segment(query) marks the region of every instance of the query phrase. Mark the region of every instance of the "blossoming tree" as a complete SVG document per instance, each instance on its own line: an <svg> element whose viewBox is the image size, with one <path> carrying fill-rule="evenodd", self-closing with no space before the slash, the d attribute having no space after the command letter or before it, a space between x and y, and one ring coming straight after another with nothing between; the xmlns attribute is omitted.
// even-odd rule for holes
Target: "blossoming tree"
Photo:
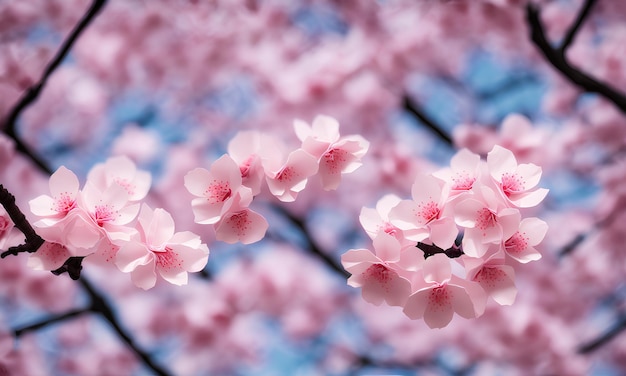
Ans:
<svg viewBox="0 0 626 376"><path fill-rule="evenodd" d="M380 374L620 374L625 372L624 268L620 254L624 240L624 151L626 147L626 27L626 3L608 0L539 0L241 1L26 0L0 2L0 375Z"/></svg>

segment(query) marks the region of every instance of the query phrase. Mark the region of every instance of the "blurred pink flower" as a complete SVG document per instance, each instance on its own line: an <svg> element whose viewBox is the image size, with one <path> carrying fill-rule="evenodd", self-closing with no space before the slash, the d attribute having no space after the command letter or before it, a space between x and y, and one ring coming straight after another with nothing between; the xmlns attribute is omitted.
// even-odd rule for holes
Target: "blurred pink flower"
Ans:
<svg viewBox="0 0 626 376"><path fill-rule="evenodd" d="M118 184L127 190L130 201L137 201L143 199L147 194L151 185L151 176L149 172L136 169L135 163L125 156L110 157L105 163L99 163L92 167L87 176L87 181L92 183L95 187L102 191L114 184Z"/></svg>

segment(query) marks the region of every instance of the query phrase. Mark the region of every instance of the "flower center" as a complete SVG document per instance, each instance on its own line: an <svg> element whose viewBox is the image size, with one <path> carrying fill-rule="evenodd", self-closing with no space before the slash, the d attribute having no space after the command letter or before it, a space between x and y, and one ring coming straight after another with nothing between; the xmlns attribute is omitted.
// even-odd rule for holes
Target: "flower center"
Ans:
<svg viewBox="0 0 626 376"><path fill-rule="evenodd" d="M522 252L527 249L528 245L528 239L524 235L517 231L514 235L505 242L505 249L507 253L514 254L518 254Z"/></svg>
<svg viewBox="0 0 626 376"><path fill-rule="evenodd" d="M504 173L501 180L502 182L502 187L503 191L508 197L512 194L517 193L524 190L525 182L518 174L514 173Z"/></svg>
<svg viewBox="0 0 626 376"><path fill-rule="evenodd" d="M116 211L114 211L110 205L97 205L95 208L94 218L99 226L102 227L105 222L113 221L116 217Z"/></svg>
<svg viewBox="0 0 626 376"><path fill-rule="evenodd" d="M66 192L60 194L60 196L56 198L55 202L55 206L54 210L60 214L66 215L70 211L76 206L75 200Z"/></svg>
<svg viewBox="0 0 626 376"><path fill-rule="evenodd" d="M466 191L471 189L476 179L476 178L471 176L467 171L463 171L456 174L452 179L452 190L464 190Z"/></svg>
<svg viewBox="0 0 626 376"><path fill-rule="evenodd" d="M494 227L497 223L497 217L495 213L487 208L482 208L478 213L478 217L476 223L476 225L479 229L484 230L488 228Z"/></svg>
<svg viewBox="0 0 626 376"><path fill-rule="evenodd" d="M220 181L214 180L205 191L205 195L207 198L210 204L215 204L223 202L230 198L232 194L230 187L228 182L224 181Z"/></svg>
<svg viewBox="0 0 626 376"><path fill-rule="evenodd" d="M425 204L419 204L418 207L419 208L418 217L422 219L423 224L427 224L434 220L438 219L440 215L440 210L437 204L433 201L430 201Z"/></svg>

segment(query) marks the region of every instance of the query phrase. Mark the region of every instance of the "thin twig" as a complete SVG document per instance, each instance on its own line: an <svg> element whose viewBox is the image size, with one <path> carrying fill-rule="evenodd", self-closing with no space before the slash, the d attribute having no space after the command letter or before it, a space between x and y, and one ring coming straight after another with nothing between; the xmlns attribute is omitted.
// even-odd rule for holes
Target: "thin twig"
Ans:
<svg viewBox="0 0 626 376"><path fill-rule="evenodd" d="M50 167L45 163L26 145L22 141L17 135L17 120L25 109L30 105L36 101L52 73L57 69L68 54L75 42L85 29L95 18L103 8L108 0L94 0L90 7L85 14L66 39L54 57L47 66L40 79L28 89L24 93L20 99L11 111L4 122L3 127L4 132L14 141L17 150L30 158L37 167L48 174L51 174Z"/></svg>
<svg viewBox="0 0 626 376"><path fill-rule="evenodd" d="M443 129L443 128L425 114L409 96L410 95L405 94L402 98L402 105L403 109L410 113L414 116L424 125L439 137L443 141L450 146L453 146L453 141L451 137Z"/></svg>
<svg viewBox="0 0 626 376"><path fill-rule="evenodd" d="M11 255L16 255L21 252L36 252L45 241L37 234L28 221L15 202L15 197L0 183L0 203L5 209L17 229L23 233L25 237L25 243L17 246L11 247L0 255L1 259Z"/></svg>
<svg viewBox="0 0 626 376"><path fill-rule="evenodd" d="M34 331L62 321L68 320L87 313L92 311L88 308L81 308L79 309L74 309L64 313L49 317L45 319L13 330L13 335L17 338L24 334Z"/></svg>
<svg viewBox="0 0 626 376"><path fill-rule="evenodd" d="M596 0L586 0L585 4L581 8L581 10L578 14L576 19L567 32L563 40L559 49L560 53L564 55L566 51L569 47L589 14L593 6L596 2Z"/></svg>
<svg viewBox="0 0 626 376"><path fill-rule="evenodd" d="M275 205L274 209L286 218L296 227L297 227L303 236L307 244L307 249L318 258L333 270L346 279L350 277L350 274L336 261L322 250L313 238L307 228L303 220L289 212L288 210L279 205Z"/></svg>
<svg viewBox="0 0 626 376"><path fill-rule="evenodd" d="M590 8L592 4L586 4L580 15L571 29L571 36L568 34L561 48L554 48L547 39L545 32L544 27L540 18L540 11L537 5L529 2L526 8L526 17L531 30L531 38L547 60L560 72L573 83L586 92L595 93L614 103L622 112L626 113L626 96L605 83L601 82L572 66L566 58L563 47L567 47L581 26L576 24L582 24L585 18L590 12Z"/></svg>
<svg viewBox="0 0 626 376"><path fill-rule="evenodd" d="M582 345L578 349L579 354L588 354L594 351L602 346L607 343L619 334L626 329L626 317L621 317L610 329L605 332L595 339L588 342Z"/></svg>

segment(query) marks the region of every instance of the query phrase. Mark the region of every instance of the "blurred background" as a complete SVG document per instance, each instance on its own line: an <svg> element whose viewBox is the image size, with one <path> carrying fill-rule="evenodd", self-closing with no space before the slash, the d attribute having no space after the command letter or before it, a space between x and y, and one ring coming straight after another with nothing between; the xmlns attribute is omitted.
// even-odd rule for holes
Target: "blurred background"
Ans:
<svg viewBox="0 0 626 376"><path fill-rule="evenodd" d="M86 15L88 20L59 66L54 68L36 101L22 110L14 123L16 136L53 171L64 164L84 182L88 169L114 155L125 155L153 174L153 184L146 202L171 212L178 230L199 233L212 251L207 268L182 287L161 283L147 292L134 287L127 274L85 263L82 282L26 268L26 254L0 260L0 328L17 339L0 361L9 375L543 375L618 375L626 373L626 264L622 253L625 240L626 120L626 1L542 0L382 0L376 1L194 0L0 0L0 118L8 119L29 88L38 83L48 65ZM362 207L372 207L386 193L408 198L415 175L444 167L458 149L465 147L484 156L496 143L514 151L519 162L543 166L541 186L551 189L548 197L533 214L549 222L550 230L541 246L542 260L516 268L517 301L508 308L490 302L484 316L471 321L456 316L448 327L436 331L406 317L398 307L374 306L362 300L360 290L349 287L338 260L348 249L372 246L357 218ZM253 245L219 243L209 227L195 224L182 176L195 167L207 167L224 153L228 142L239 130L258 130L276 135L290 145L300 146L292 127L294 118L310 122L320 113L338 118L342 135L359 134L371 142L362 168L344 177L338 190L326 192L313 180L295 203L282 203L265 193L252 206L269 220L268 236ZM48 176L26 155L14 149L6 121L0 138L0 181L14 196L25 213L30 199L48 192ZM531 38L531 31L551 42L546 46ZM599 84L590 87L580 74Z"/></svg>

